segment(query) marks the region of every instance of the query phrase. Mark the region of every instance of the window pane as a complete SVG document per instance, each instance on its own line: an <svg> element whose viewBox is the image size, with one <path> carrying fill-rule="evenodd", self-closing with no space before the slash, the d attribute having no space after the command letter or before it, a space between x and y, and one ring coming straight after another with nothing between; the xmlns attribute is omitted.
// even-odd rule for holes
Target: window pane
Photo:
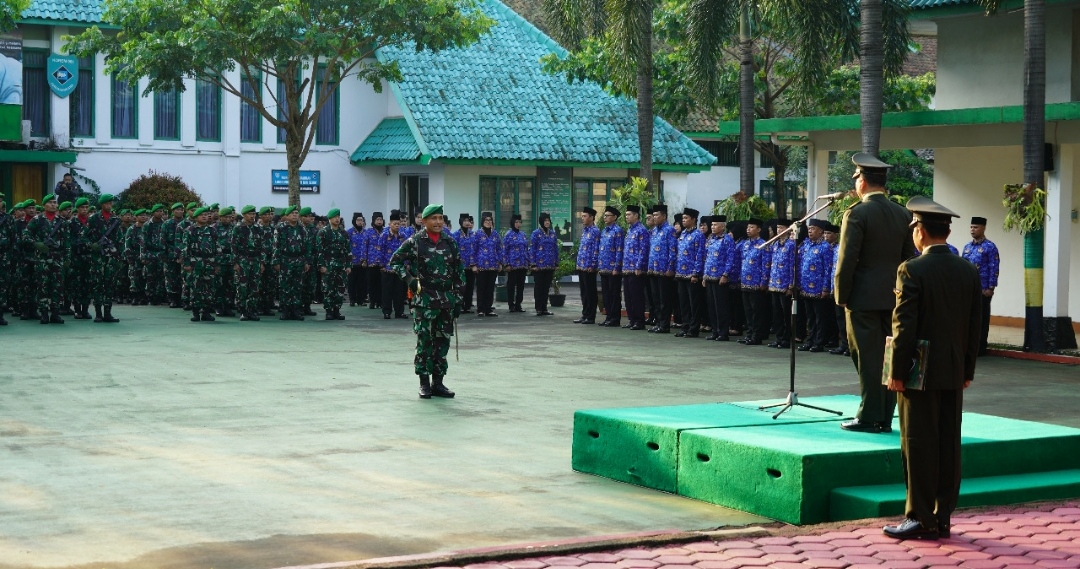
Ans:
<svg viewBox="0 0 1080 569"><path fill-rule="evenodd" d="M496 208L497 197L496 196L496 179L489 177L482 177L480 180L480 212L487 211L495 212ZM477 221L476 227L479 227L480 214L474 216Z"/></svg>
<svg viewBox="0 0 1080 569"><path fill-rule="evenodd" d="M137 137L136 122L136 106L137 102L136 93L136 85L114 78L112 80L112 136L116 138L133 138Z"/></svg>
<svg viewBox="0 0 1080 569"><path fill-rule="evenodd" d="M280 120L284 120L284 106L286 103L286 93L285 84L279 78L277 86L277 95L278 107L277 118ZM277 143L283 143L286 141L286 133L285 129L279 127L277 130Z"/></svg>
<svg viewBox="0 0 1080 569"><path fill-rule="evenodd" d="M241 100L240 119L240 132L241 142L261 142L261 135L262 117L254 107ZM255 90L246 79L242 81L241 92L244 96L254 100L258 100Z"/></svg>
<svg viewBox="0 0 1080 569"><path fill-rule="evenodd" d="M320 112L316 127L316 144L329 144L336 145L338 142L338 90L335 88L330 94L328 100ZM322 84L326 76L326 68L320 68L318 74L319 84L317 88L320 93L323 87Z"/></svg>
<svg viewBox="0 0 1080 569"><path fill-rule="evenodd" d="M23 51L23 94L22 98L23 120L31 121L31 136L49 136L48 115L48 107L50 99L50 92L46 78L46 64L47 56L44 52L30 51Z"/></svg>
<svg viewBox="0 0 1080 569"><path fill-rule="evenodd" d="M533 179L528 178L517 179L518 193L518 212L523 216L523 223L522 230L527 233L531 233L536 226L536 214L533 204L533 188L534 184Z"/></svg>
<svg viewBox="0 0 1080 569"><path fill-rule="evenodd" d="M72 136L93 136L93 116L94 70L92 57L79 58L78 83L75 90L69 97L70 109L69 113L70 121L69 128Z"/></svg>
<svg viewBox="0 0 1080 569"><path fill-rule="evenodd" d="M497 229L501 232L504 232L511 227L511 218L515 211L515 202L516 194L515 179L511 178L500 178L498 185L498 212L495 220Z"/></svg>
<svg viewBox="0 0 1080 569"><path fill-rule="evenodd" d="M196 136L198 140L221 141L220 129L221 93L219 86L207 81L198 80L196 84L196 113L197 117Z"/></svg>
<svg viewBox="0 0 1080 569"><path fill-rule="evenodd" d="M155 128L154 137L157 139L179 139L179 98L175 91L170 90L166 92L155 92L154 96L155 114Z"/></svg>

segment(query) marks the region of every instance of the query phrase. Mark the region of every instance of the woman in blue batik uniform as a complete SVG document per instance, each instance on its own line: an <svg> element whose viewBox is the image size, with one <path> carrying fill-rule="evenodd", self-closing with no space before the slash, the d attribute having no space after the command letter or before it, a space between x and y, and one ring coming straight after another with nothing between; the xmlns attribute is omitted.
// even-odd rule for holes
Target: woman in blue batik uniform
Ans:
<svg viewBox="0 0 1080 569"><path fill-rule="evenodd" d="M549 213L543 212L538 217L538 228L531 234L530 248L531 268L534 279L534 306L537 316L554 315L547 309L549 292L553 278L554 272L559 260L558 241L555 233L552 229L551 219Z"/></svg>
<svg viewBox="0 0 1080 569"><path fill-rule="evenodd" d="M493 308L496 278L501 268L501 263L503 255L503 246L498 232L494 230L491 212L483 212L480 231L475 232L473 239L473 254L471 258L471 271L477 274L476 283L477 317L487 316L492 317L498 316Z"/></svg>

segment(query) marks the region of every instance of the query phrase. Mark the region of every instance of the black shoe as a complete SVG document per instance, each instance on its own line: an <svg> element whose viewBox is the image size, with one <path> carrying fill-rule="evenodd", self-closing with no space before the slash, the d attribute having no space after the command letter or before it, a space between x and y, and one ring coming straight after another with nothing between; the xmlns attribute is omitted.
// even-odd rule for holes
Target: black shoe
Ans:
<svg viewBox="0 0 1080 569"><path fill-rule="evenodd" d="M384 312L383 317L385 319L390 319L393 317L389 314L385 314Z"/></svg>
<svg viewBox="0 0 1080 569"><path fill-rule="evenodd" d="M628 330L635 331L643 330L645 329L645 325L641 323L635 323L637 324L630 325L628 329Z"/></svg>
<svg viewBox="0 0 1080 569"><path fill-rule="evenodd" d="M253 312L249 314L249 320L255 321L259 321L262 319L261 318L258 312Z"/></svg>
<svg viewBox="0 0 1080 569"><path fill-rule="evenodd" d="M754 339L749 339L743 344L748 346L755 345L761 345L763 344L762 340Z"/></svg>
<svg viewBox="0 0 1080 569"><path fill-rule="evenodd" d="M332 312L328 310L327 309L324 316L324 320L336 320L336 319Z"/></svg>
<svg viewBox="0 0 1080 569"><path fill-rule="evenodd" d="M705 340L710 341L714 341L720 336L716 333L714 332L709 335L705 337Z"/></svg>
<svg viewBox="0 0 1080 569"><path fill-rule="evenodd" d="M380 307L377 304L373 303L371 304L370 304L368 308L371 309L375 309Z"/></svg>
<svg viewBox="0 0 1080 569"><path fill-rule="evenodd" d="M51 314L51 317L49 318L49 322L55 324L64 324L65 321L60 317L60 311L54 309Z"/></svg>
<svg viewBox="0 0 1080 569"><path fill-rule="evenodd" d="M201 321L215 321L216 319L211 310L207 309L202 311Z"/></svg>
<svg viewBox="0 0 1080 569"><path fill-rule="evenodd" d="M621 321L605 321L596 325L603 327L619 327L628 328L629 324L625 325L621 325ZM588 323L592 323L591 321Z"/></svg>
<svg viewBox="0 0 1080 569"><path fill-rule="evenodd" d="M246 312L242 312L240 317L239 320L242 321L249 321L254 320L253 318L248 315L250 314Z"/></svg>
<svg viewBox="0 0 1080 569"><path fill-rule="evenodd" d="M404 314L397 314L395 317L395 318L400 319L406 319L410 317Z"/></svg>
<svg viewBox="0 0 1080 569"><path fill-rule="evenodd" d="M634 326L634 323L632 322L628 322L627 324L623 325L620 326L623 328L630 328Z"/></svg>
<svg viewBox="0 0 1080 569"><path fill-rule="evenodd" d="M469 309L462 310L461 314L470 314L474 313L474 311L470 309Z"/></svg>
<svg viewBox="0 0 1080 569"><path fill-rule="evenodd" d="M496 317L499 315L493 310L486 313L485 316L490 317ZM520 309L516 311L518 312L522 312L524 311Z"/></svg>
<svg viewBox="0 0 1080 569"><path fill-rule="evenodd" d="M583 317L571 321L576 324L583 324L587 322L585 318Z"/></svg>
<svg viewBox="0 0 1080 569"><path fill-rule="evenodd" d="M827 352L833 355L844 355L846 351L839 347L830 350Z"/></svg>
<svg viewBox="0 0 1080 569"><path fill-rule="evenodd" d="M305 317L301 308L297 307L292 309L291 310L294 320L304 321Z"/></svg>
<svg viewBox="0 0 1080 569"><path fill-rule="evenodd" d="M726 335L722 335L715 338L715 341L722 342L727 342L731 339Z"/></svg>
<svg viewBox="0 0 1080 569"><path fill-rule="evenodd" d="M424 399L430 399L432 395L432 391L430 383L430 378L426 375L420 375L419 398Z"/></svg>
<svg viewBox="0 0 1080 569"><path fill-rule="evenodd" d="M651 317L645 320L645 324L649 326L655 326L656 324L656 319L653 317Z"/></svg>
<svg viewBox="0 0 1080 569"><path fill-rule="evenodd" d="M882 531L885 535L893 538L902 540L911 539L934 540L939 539L939 532L937 527L926 529L916 520L910 518L895 526L885 526Z"/></svg>
<svg viewBox="0 0 1080 569"><path fill-rule="evenodd" d="M947 538L951 537L951 521L950 516L939 516L937 519L937 526L939 538Z"/></svg>
<svg viewBox="0 0 1080 569"><path fill-rule="evenodd" d="M585 324L595 324L595 320L591 319L590 320L586 320L582 323Z"/></svg>
<svg viewBox="0 0 1080 569"><path fill-rule="evenodd" d="M40 324L46 325L50 323L50 315L49 317L48 311L41 311L40 320L39 318Z"/></svg>
<svg viewBox="0 0 1080 569"><path fill-rule="evenodd" d="M103 321L106 323L117 323L121 320L113 317L111 312L112 306L110 305L104 305L104 314Z"/></svg>
<svg viewBox="0 0 1080 569"><path fill-rule="evenodd" d="M480 313L477 313L477 318L481 318L485 316L486 314L482 312L478 312Z"/></svg>
<svg viewBox="0 0 1080 569"><path fill-rule="evenodd" d="M803 344L803 345L798 346L797 351L804 352L810 351L813 347L812 345L808 344Z"/></svg>
<svg viewBox="0 0 1080 569"><path fill-rule="evenodd" d="M536 316L550 316L554 315L552 312L545 310L536 314L538 315Z"/></svg>
<svg viewBox="0 0 1080 569"><path fill-rule="evenodd" d="M200 322L201 320L200 316L199 311L193 311L193 315L190 319L190 321L195 322ZM281 318L281 319L285 319L283 314Z"/></svg>
<svg viewBox="0 0 1080 569"><path fill-rule="evenodd" d="M95 305L95 316L93 320L95 323L99 323L103 322L101 306L96 304Z"/></svg>
<svg viewBox="0 0 1080 569"><path fill-rule="evenodd" d="M669 328L671 327L657 327L656 332L654 333L661 334L669 334L671 329Z"/></svg>
<svg viewBox="0 0 1080 569"><path fill-rule="evenodd" d="M316 314L311 308L310 306L305 306L303 309L302 314L306 316L315 316Z"/></svg>
<svg viewBox="0 0 1080 569"><path fill-rule="evenodd" d="M821 346L813 346L808 350L812 353L820 353L825 351L825 348Z"/></svg>
<svg viewBox="0 0 1080 569"><path fill-rule="evenodd" d="M443 383L443 377L438 375L433 375L433 382L431 390L431 395L443 398L455 398L455 393L447 388Z"/></svg>
<svg viewBox="0 0 1080 569"><path fill-rule="evenodd" d="M789 342L779 342L775 347L778 349L790 349L791 345Z"/></svg>
<svg viewBox="0 0 1080 569"><path fill-rule="evenodd" d="M780 347L780 343L776 341L767 344L767 347L774 348L778 348Z"/></svg>
<svg viewBox="0 0 1080 569"><path fill-rule="evenodd" d="M334 314L336 320L344 320L345 318L340 312L340 310L336 310L335 309Z"/></svg>
<svg viewBox="0 0 1080 569"><path fill-rule="evenodd" d="M862 422L856 418L853 420L841 423L841 428L845 430L854 432L877 433L883 432L882 426L876 422ZM891 426L888 427L888 432L891 432Z"/></svg>
<svg viewBox="0 0 1080 569"><path fill-rule="evenodd" d="M656 326L653 326L647 329L648 333L655 333L660 329Z"/></svg>

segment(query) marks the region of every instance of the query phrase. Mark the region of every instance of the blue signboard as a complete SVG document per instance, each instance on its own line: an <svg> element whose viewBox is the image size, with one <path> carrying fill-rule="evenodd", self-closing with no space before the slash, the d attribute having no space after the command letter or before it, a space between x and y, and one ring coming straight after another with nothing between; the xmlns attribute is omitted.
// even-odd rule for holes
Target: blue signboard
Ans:
<svg viewBox="0 0 1080 569"><path fill-rule="evenodd" d="M58 96L62 98L66 97L74 91L78 83L78 60L73 56L50 54L47 63L47 81L52 91Z"/></svg>
<svg viewBox="0 0 1080 569"><path fill-rule="evenodd" d="M320 171L304 170L299 171L300 181L300 187L299 191L303 193L320 193L321 175ZM272 170L272 192L279 193L288 193L288 170Z"/></svg>

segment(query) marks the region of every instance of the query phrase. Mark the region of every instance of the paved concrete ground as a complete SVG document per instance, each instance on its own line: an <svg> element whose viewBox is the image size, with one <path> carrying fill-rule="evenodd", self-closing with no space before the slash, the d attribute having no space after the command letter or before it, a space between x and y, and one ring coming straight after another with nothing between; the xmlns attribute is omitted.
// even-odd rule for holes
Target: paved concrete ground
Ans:
<svg viewBox="0 0 1080 569"><path fill-rule="evenodd" d="M460 364L452 361L447 383L459 393L458 400L417 401L411 366L413 339L406 320L387 320L364 308L345 308L346 321L190 323L178 309L120 306L116 326L75 321L59 326L15 321L0 333L0 569L36 567L215 569L275 567L669 528L698 529L766 522L755 516L574 472L569 468L572 416L574 409L783 398L787 390L787 352L573 324L574 308L556 309L554 318L504 313L498 319L462 319ZM1074 367L987 357L967 398L968 410L1080 427L1080 376ZM799 354L799 392L806 396L857 392L850 360L826 354Z"/></svg>

